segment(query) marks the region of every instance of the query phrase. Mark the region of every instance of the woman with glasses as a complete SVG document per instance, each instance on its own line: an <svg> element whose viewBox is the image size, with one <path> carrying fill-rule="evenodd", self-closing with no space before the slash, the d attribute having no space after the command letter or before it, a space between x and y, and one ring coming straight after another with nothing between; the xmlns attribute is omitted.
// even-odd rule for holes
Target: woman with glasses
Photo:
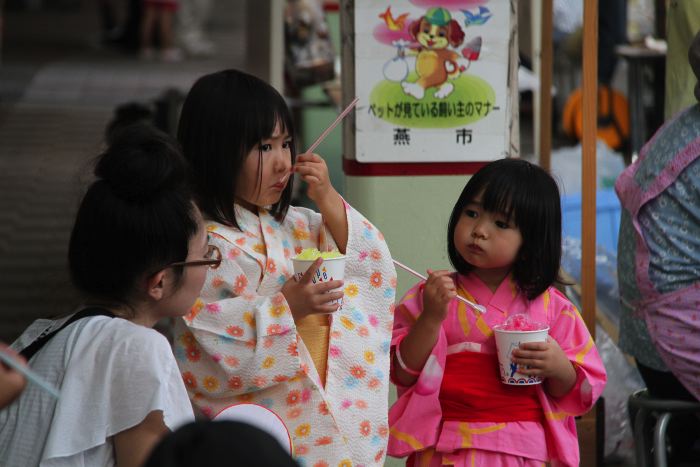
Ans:
<svg viewBox="0 0 700 467"><path fill-rule="evenodd" d="M85 295L85 305L76 313L60 321L39 320L30 326L12 346L26 358L30 369L61 392L57 399L38 385L29 384L15 402L0 413L0 466L140 466L159 439L170 430L194 419L191 405L167 339L152 328L160 319L185 315L200 293L208 268L219 265L217 251L209 246L201 215L186 186L185 163L176 144L166 135L146 126L135 125L122 131L97 161L95 171L96 180L91 184L80 205L70 239L69 266L74 285Z"/></svg>

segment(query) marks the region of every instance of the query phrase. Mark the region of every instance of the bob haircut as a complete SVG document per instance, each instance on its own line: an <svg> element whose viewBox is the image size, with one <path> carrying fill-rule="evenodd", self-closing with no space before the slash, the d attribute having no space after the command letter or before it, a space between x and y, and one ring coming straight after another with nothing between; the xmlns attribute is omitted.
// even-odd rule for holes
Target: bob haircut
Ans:
<svg viewBox="0 0 700 467"><path fill-rule="evenodd" d="M543 293L552 284L559 281L559 271L561 256L561 207L558 187L553 178L545 171L539 167L521 159L501 159L490 163L477 172L467 183L453 209L448 226L448 253L451 263L460 274L466 274L475 267L463 259L456 249L454 243L455 228L467 205L480 195L484 211L501 213L519 228L523 241L512 267L513 277L520 290L531 300Z"/></svg>
<svg viewBox="0 0 700 467"><path fill-rule="evenodd" d="M272 86L249 74L236 70L230 69L203 76L197 80L189 92L183 105L178 130L178 138L192 170L193 186L200 209L212 220L239 228L235 213L234 202L239 182L238 178L247 155L265 139L271 136L277 124L293 138L294 130L290 112L283 98ZM269 209L278 222L284 219L290 204L292 193L292 177L278 202ZM291 147L292 165L296 159L296 151L293 143ZM258 186L262 175L263 157L260 158Z"/></svg>
<svg viewBox="0 0 700 467"><path fill-rule="evenodd" d="M90 185L80 204L70 239L68 255L71 278L76 287L91 299L106 304L130 304L138 280L154 273L172 263L185 260L188 254L190 240L198 231L197 211L186 183L186 164L174 139L150 126L142 124L134 124L115 133L112 145L98 157L94 171L97 180ZM182 271L182 267L173 269L179 281Z"/></svg>

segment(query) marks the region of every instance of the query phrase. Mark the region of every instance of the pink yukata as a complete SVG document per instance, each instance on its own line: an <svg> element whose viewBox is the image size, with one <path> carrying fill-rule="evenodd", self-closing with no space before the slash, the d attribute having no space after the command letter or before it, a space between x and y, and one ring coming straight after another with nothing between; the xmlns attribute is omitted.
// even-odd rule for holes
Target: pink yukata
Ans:
<svg viewBox="0 0 700 467"><path fill-rule="evenodd" d="M465 276L454 274L460 295L486 307L487 312L480 314L458 300L451 301L436 344L415 384L409 387L398 385L399 399L390 409L389 418L390 426L389 455L399 457L409 456L408 465L437 466L444 464L466 466L497 465L501 466L522 465L542 466L547 461L553 466L579 466L579 452L574 417L588 411L603 391L606 380L606 373L592 338L576 308L558 291L551 287L531 302L518 292L511 278L506 278L494 293L473 274ZM444 421L440 398L441 387L447 355L463 352L496 353L493 327L504 322L511 313L526 313L532 321L547 323L550 327L549 335L557 341L574 366L577 376L576 383L569 393L559 399L549 396L541 385L536 386L536 398L542 410L542 421L490 422ZM423 281L409 290L396 309L392 345L392 355L422 311L422 297Z"/></svg>
<svg viewBox="0 0 700 467"><path fill-rule="evenodd" d="M220 266L208 274L201 296L190 313L177 323L174 339L174 351L190 396L195 405L211 418L223 409L236 403L249 402L267 407L282 419L291 436L294 456L301 465L309 467L338 466L381 466L384 462L389 431L387 418L388 406L389 354L396 285L396 274L389 251L381 233L355 210L346 204L349 235L346 253L343 307L331 316L325 389L307 348L298 334L290 309L281 291L283 285L293 274L292 258L304 248L334 247L333 239L326 235L321 215L309 209L290 207L284 222L277 222L264 208L256 215L237 206L236 213L241 230L209 221L210 243L220 250L223 260Z"/></svg>

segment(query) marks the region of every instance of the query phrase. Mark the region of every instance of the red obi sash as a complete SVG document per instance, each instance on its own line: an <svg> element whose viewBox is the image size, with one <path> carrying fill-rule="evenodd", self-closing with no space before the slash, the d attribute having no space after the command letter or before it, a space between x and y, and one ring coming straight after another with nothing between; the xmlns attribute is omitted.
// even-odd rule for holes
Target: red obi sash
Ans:
<svg viewBox="0 0 700 467"><path fill-rule="evenodd" d="M488 422L543 421L543 412L536 391L536 386L512 386L501 383L497 355L466 351L448 355L439 397L444 421Z"/></svg>

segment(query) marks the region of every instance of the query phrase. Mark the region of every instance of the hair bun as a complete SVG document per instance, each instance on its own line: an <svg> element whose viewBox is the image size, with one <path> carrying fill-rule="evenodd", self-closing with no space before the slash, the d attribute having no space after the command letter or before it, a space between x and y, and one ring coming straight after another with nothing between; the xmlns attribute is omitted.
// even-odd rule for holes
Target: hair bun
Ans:
<svg viewBox="0 0 700 467"><path fill-rule="evenodd" d="M179 189L184 185L186 176L185 163L178 145L170 136L147 124L133 124L115 134L111 145L99 158L94 171L97 178L103 180L117 197L129 202L141 202L149 200L165 191Z"/></svg>

